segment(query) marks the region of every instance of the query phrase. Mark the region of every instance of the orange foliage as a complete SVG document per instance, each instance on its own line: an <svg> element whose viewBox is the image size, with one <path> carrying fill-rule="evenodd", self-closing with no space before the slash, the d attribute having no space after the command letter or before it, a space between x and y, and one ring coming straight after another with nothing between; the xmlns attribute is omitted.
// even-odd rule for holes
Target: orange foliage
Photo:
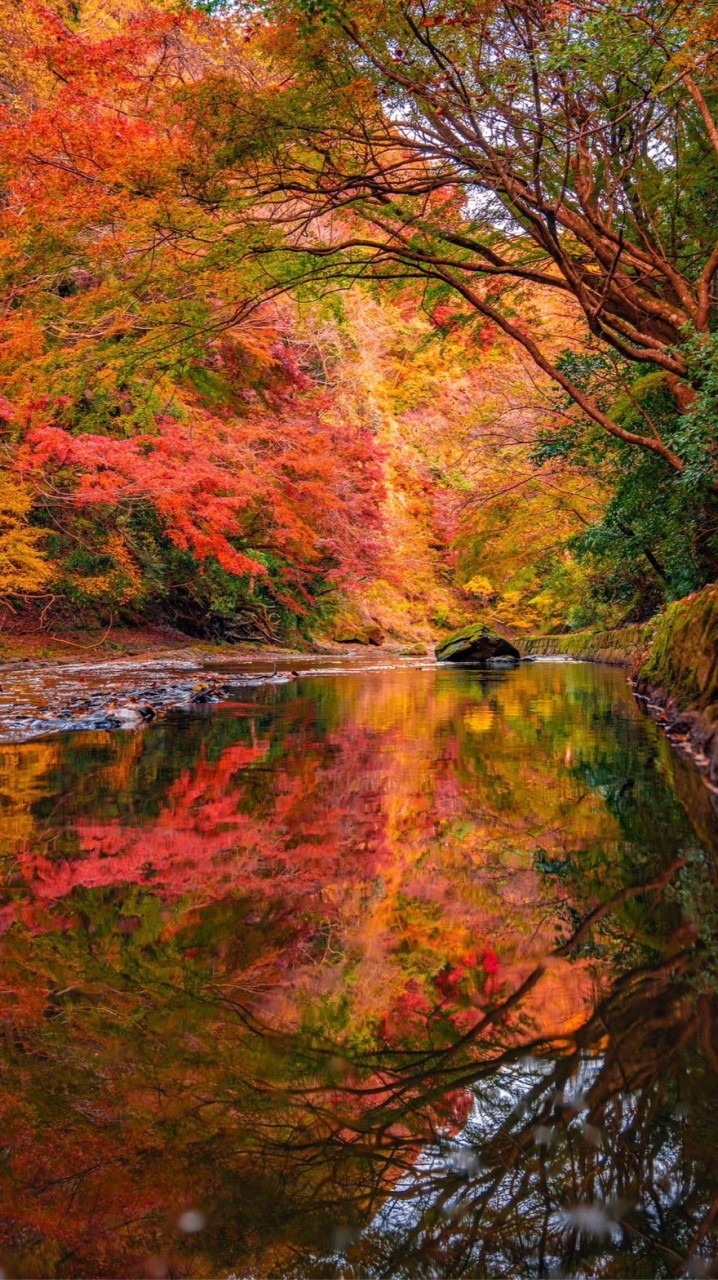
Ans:
<svg viewBox="0 0 718 1280"><path fill-rule="evenodd" d="M33 93L20 89L1 117L0 156L7 194L0 225L3 268L21 303L0 320L0 385L7 407L5 434L14 467L33 486L37 509L62 536L59 571L70 585L81 582L73 566L88 535L76 516L110 526L110 543L93 533L89 541L115 565L112 572L87 562L84 595L128 576L122 570L165 556L159 537L192 557L199 580L208 561L244 584L249 598L258 579L273 599L297 614L306 610L318 585L350 582L372 570L379 548L382 460L370 433L361 423L348 430L332 411L332 398L299 366L288 308L242 309L242 295L252 295L256 282L232 254L225 263L215 247L215 212L186 202L188 142L181 104L186 77L208 75L221 50L207 44L207 25L202 15L155 6L138 13L121 9L113 17L88 14L74 30L59 9L38 8L25 31L26 53L39 71Z"/></svg>

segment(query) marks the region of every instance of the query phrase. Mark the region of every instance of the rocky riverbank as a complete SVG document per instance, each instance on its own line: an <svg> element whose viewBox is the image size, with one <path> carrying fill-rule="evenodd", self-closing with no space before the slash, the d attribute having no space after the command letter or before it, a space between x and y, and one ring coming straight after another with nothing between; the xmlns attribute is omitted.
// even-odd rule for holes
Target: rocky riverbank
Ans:
<svg viewBox="0 0 718 1280"><path fill-rule="evenodd" d="M135 729L171 713L228 701L242 701L253 687L285 683L310 675L422 665L423 655L345 645L338 649L311 653L206 645L128 655L102 660L87 658L63 662L28 658L0 664L0 742L24 741L66 731Z"/></svg>
<svg viewBox="0 0 718 1280"><path fill-rule="evenodd" d="M177 678L177 671L136 687L108 689L101 686L67 694L52 704L40 704L28 708L21 705L2 715L0 726L0 740L24 740L72 730L100 730L133 729L162 717L171 711L225 700L230 692L224 682L216 676L201 678L197 675L188 679Z"/></svg>
<svg viewBox="0 0 718 1280"><path fill-rule="evenodd" d="M633 676L634 692L650 712L659 719L676 745L690 752L703 773L707 785L718 796L718 585L711 585L702 591L670 605L655 623L648 654Z"/></svg>

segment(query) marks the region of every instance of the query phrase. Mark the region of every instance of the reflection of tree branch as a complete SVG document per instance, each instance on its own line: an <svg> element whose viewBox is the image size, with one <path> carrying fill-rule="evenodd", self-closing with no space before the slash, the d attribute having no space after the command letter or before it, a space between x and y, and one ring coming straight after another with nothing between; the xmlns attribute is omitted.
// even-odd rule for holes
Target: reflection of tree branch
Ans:
<svg viewBox="0 0 718 1280"><path fill-rule="evenodd" d="M691 1240L686 1251L686 1257L693 1258L709 1231L718 1213L718 1192L714 1197L708 1210L700 1226ZM681 1266L673 1273L675 1277L684 1274L685 1269L685 1260L681 1258Z"/></svg>
<svg viewBox="0 0 718 1280"><path fill-rule="evenodd" d="M653 1199L657 1229L643 1216L621 1213L614 1224L643 1246L642 1257L650 1259L652 1252L682 1267L704 1240L718 1212L718 1196L713 1200L685 1252L682 1238L670 1238L654 1180L652 1145L661 1139L660 1109L672 1066L698 1029L700 1017L694 1012L686 1018L682 1003L672 992L672 981L690 967L691 953L687 950L671 953L656 968L625 975L576 1034L573 1052L558 1058L521 1097L520 1104L481 1147L482 1167L467 1181L447 1167L413 1170L412 1181L391 1192L391 1200L414 1207L406 1227L384 1241L372 1232L366 1242L374 1261L383 1242L390 1246L377 1273L384 1275L405 1274L407 1258L432 1257L443 1274L502 1274L525 1270L529 1256L561 1252L564 1273L587 1257L593 1260L591 1274L604 1274L593 1242L573 1230L563 1241L555 1210L573 1204L602 1206L612 1198L625 1200L630 1188L643 1187L643 1195ZM601 1065L586 1102L591 1122L601 1121L602 1143L615 1134L610 1152L587 1145L572 1122L575 1112L563 1099L566 1085L589 1059ZM526 1055L526 1044L474 1069L474 1092L499 1069ZM554 1144L531 1160L538 1126L550 1126L555 1134ZM532 1230L525 1214L541 1192L543 1211ZM406 1157L418 1144L415 1136L404 1139L400 1171L406 1172ZM634 1112L626 1116L618 1101L625 1095L634 1100ZM403 1103L395 1114L395 1120L407 1114ZM374 1160L379 1153L369 1144L369 1159ZM314 1156L321 1161L326 1155L317 1148Z"/></svg>
<svg viewBox="0 0 718 1280"><path fill-rule="evenodd" d="M401 1093L422 1082L429 1068L435 1077L444 1079L453 1069L446 1065L463 1049L475 1042L486 1030L504 1022L507 1016L539 982L552 958L566 958L580 945L595 925L628 900L647 893L660 893L685 863L684 858L674 860L659 877L648 883L624 888L592 911L577 928L568 940L553 950L503 1002L492 1009L446 1049L417 1052L413 1058L413 1074L399 1077L395 1085L389 1081L363 1087L344 1086L343 1091L357 1097L384 1096L397 1090ZM364 1069L371 1065L379 1067L383 1058L391 1054L392 1050L374 1051L354 1059L355 1065ZM293 1091L292 1096L310 1097L314 1093L321 1092L321 1087L312 1087ZM531 1049L556 1041L554 1037L543 1037L531 1043ZM465 1070L463 1065L453 1070ZM522 1051L526 1052L525 1042Z"/></svg>
<svg viewBox="0 0 718 1280"><path fill-rule="evenodd" d="M643 893L658 892L664 889L679 870L685 866L685 859L680 858L674 860L662 874L653 881L644 885L627 887L616 893L613 897L590 913L567 942L553 952L554 956L566 956L582 941L594 926L614 909L630 899Z"/></svg>

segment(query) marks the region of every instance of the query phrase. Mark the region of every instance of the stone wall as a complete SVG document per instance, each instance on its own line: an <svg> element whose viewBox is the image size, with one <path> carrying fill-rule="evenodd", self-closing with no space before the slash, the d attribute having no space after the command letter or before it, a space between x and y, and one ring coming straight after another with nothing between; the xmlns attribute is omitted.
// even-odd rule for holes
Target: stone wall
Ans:
<svg viewBox="0 0 718 1280"><path fill-rule="evenodd" d="M711 585L702 591L671 604L656 621L649 653L638 674L638 688L643 685L663 690L678 706L703 711L718 709L718 585Z"/></svg>
<svg viewBox="0 0 718 1280"><path fill-rule="evenodd" d="M554 656L562 655L579 659L636 668L646 655L655 624L653 620L649 623L607 631L586 631L539 637L532 637L518 642L522 654L537 656Z"/></svg>

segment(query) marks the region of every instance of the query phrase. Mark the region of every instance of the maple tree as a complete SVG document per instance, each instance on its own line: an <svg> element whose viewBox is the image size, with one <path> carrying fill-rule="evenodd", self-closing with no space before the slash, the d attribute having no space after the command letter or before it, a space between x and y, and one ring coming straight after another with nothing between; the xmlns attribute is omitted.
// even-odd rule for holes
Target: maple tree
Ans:
<svg viewBox="0 0 718 1280"><path fill-rule="evenodd" d="M655 454L681 474L691 459L646 421L641 430L629 430L540 346L532 329L499 303L508 283L533 285L576 301L590 333L623 357L662 371L682 403L700 387L700 372L682 344L688 332L709 340L718 252L706 204L695 207L696 190L715 181L718 133L708 100L714 92L713 48L707 23L712 6L604 4L489 3L485 4L394 3L383 7L380 22L372 5L278 5L269 11L304 23L307 50L301 91L316 87L315 113L291 125L298 87L294 77L282 92L262 96L250 121L257 141L252 144L229 97L226 106L235 138L235 155L256 158L258 192L275 201L277 219L296 227L296 251L328 257L330 274L423 277L436 300L452 296L509 335L609 435ZM227 113L200 123L204 137L220 136ZM296 29L289 26L275 33L280 49L293 48Z"/></svg>
<svg viewBox="0 0 718 1280"><path fill-rule="evenodd" d="M337 635L379 629L426 639L483 607L521 629L639 616L713 577L718 560L715 509L714 193L717 163L711 5L492 3L307 3L291 0L256 6L83 3L0 7L6 47L0 153L5 195L1 224L5 306L0 335L0 410L6 463L34 498L23 515L29 591L139 620L157 607L192 631L267 639L336 623ZM663 495L654 518L646 520L647 494Z"/></svg>
<svg viewBox="0 0 718 1280"><path fill-rule="evenodd" d="M60 568L58 590L71 598L142 606L146 599L169 594L176 614L201 630L207 609L220 617L239 613L261 638L271 638L276 616L301 617L314 602L313 589L350 582L370 570L378 554L382 481L380 456L361 422L348 433L332 413L331 399L301 368L292 345L292 315L276 309L232 326L212 323L226 291L236 287L236 262L225 265L158 238L157 221L184 213L178 177L187 133L172 126L173 96L181 87L184 61L204 57L201 31L192 16L154 10L143 16L129 11L118 30L72 32L57 12L39 10L28 50L62 88L56 93L19 95L5 115L3 142L8 195L3 226L6 278L13 300L3 316L0 355L5 440L13 468L34 489L36 522L48 531L45 540ZM28 584L39 582L37 562L27 561ZM201 235L202 219L188 229L189 241ZM28 548L40 539L40 529L25 534ZM57 154L62 147L76 158L67 164Z"/></svg>

